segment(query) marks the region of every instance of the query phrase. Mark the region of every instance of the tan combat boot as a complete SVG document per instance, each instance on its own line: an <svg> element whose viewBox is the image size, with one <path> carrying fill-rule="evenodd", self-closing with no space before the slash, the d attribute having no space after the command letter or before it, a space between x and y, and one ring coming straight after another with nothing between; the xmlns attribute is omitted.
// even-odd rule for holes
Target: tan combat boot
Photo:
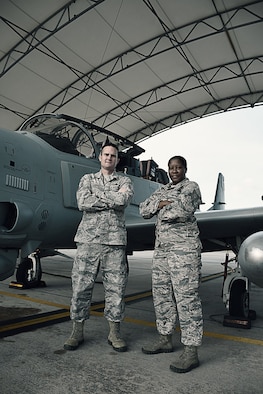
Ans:
<svg viewBox="0 0 263 394"><path fill-rule="evenodd" d="M199 363L197 351L197 347L195 346L185 346L183 352L176 361L171 364L170 367L171 370L178 373L183 373L188 372L194 368L198 367Z"/></svg>
<svg viewBox="0 0 263 394"><path fill-rule="evenodd" d="M80 322L76 321L73 321L73 328L72 332L70 336L64 344L64 349L67 350L74 350L78 348L80 344L84 342L83 329L84 325L84 321Z"/></svg>
<svg viewBox="0 0 263 394"><path fill-rule="evenodd" d="M114 350L120 352L124 352L127 350L127 346L125 342L121 336L120 331L120 324L119 322L115 322L109 321L110 332L108 338L108 343L112 346Z"/></svg>
<svg viewBox="0 0 263 394"><path fill-rule="evenodd" d="M172 339L172 335L163 335L159 334L159 336L157 340L151 344L147 345L142 348L142 352L146 354L150 354L167 353L173 352L174 348L173 349Z"/></svg>

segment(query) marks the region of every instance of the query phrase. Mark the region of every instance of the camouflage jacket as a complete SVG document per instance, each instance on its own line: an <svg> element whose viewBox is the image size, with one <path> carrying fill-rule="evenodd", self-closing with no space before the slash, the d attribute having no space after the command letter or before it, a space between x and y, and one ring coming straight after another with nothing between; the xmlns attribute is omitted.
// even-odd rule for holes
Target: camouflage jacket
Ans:
<svg viewBox="0 0 263 394"><path fill-rule="evenodd" d="M154 192L150 197L140 204L140 214L146 219L157 215L156 226L156 246L162 244L181 249L186 249L201 246L199 235L199 231L194 213L198 210L201 202L201 194L198 184L186 178L174 186L172 183L163 186ZM172 203L158 210L159 201L166 200L172 201Z"/></svg>
<svg viewBox="0 0 263 394"><path fill-rule="evenodd" d="M125 216L124 211L130 202L133 195L133 185L130 179L126 176L115 173L105 178L100 171L96 173L86 174L81 178L77 192L77 201L79 210L84 212L75 237L75 242L88 243L96 243L110 245L126 245L127 241L127 237L125 223ZM127 188L127 192L118 192L123 185Z"/></svg>

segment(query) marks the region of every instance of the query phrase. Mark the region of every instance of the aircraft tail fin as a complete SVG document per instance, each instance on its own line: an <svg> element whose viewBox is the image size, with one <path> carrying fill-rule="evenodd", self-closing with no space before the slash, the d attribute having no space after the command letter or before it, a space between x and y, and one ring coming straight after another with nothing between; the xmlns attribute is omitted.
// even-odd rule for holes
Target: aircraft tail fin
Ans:
<svg viewBox="0 0 263 394"><path fill-rule="evenodd" d="M216 190L214 201L212 207L208 209L209 211L212 210L224 210L225 208L225 192L224 177L222 173L218 173L218 178Z"/></svg>

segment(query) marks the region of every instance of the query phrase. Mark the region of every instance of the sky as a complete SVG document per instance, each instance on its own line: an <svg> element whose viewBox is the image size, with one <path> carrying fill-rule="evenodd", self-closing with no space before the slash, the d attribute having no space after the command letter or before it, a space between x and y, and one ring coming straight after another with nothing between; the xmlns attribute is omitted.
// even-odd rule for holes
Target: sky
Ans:
<svg viewBox="0 0 263 394"><path fill-rule="evenodd" d="M201 211L209 209L214 200L218 174L220 172L224 175L226 204L224 209L234 209L263 206L261 198L263 192L263 105L252 108L239 109L193 121L163 132L138 144L147 151L139 156L140 160L153 159L159 166L167 171L167 162L171 156L180 155L186 158L188 166L187 176L190 180L195 181L199 184L204 204L200 207Z"/></svg>

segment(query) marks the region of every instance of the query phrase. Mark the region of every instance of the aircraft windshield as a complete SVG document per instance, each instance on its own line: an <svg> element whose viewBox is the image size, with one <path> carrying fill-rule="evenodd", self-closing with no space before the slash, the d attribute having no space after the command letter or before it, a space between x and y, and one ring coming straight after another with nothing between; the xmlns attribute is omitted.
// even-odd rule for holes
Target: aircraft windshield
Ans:
<svg viewBox="0 0 263 394"><path fill-rule="evenodd" d="M21 126L20 130L25 130L35 134L57 149L67 153L86 157L88 158L97 157L99 148L89 132L79 124L52 116L43 115L31 118Z"/></svg>

